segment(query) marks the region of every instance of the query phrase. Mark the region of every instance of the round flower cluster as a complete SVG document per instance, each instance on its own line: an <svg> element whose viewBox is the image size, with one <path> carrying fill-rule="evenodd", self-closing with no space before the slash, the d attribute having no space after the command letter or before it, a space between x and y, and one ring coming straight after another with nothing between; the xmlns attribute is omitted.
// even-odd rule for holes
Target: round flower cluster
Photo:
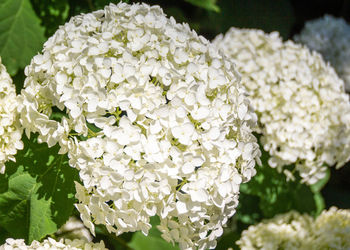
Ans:
<svg viewBox="0 0 350 250"><path fill-rule="evenodd" d="M350 60L350 25L348 25L344 19L335 17L328 15L323 16L325 17L306 22L304 29L297 35L293 38L298 42L300 42L308 46L310 49L318 51L326 60L330 62L345 83L345 88L347 92L350 92L350 66L349 68Z"/></svg>
<svg viewBox="0 0 350 250"><path fill-rule="evenodd" d="M315 249L337 249L341 250L346 249L350 249L350 209L337 209L336 207L332 207L327 211L323 211L321 215L316 219L313 225L312 232L314 236L308 246L311 247L305 249L312 249L311 246Z"/></svg>
<svg viewBox="0 0 350 250"><path fill-rule="evenodd" d="M259 224L250 226L248 229L243 231L240 239L235 243L243 250L251 250L256 249L267 250L282 249L286 250L291 249L302 249L302 246L308 238L311 229L312 217L305 215L301 215L294 211L288 212L290 213L278 215L271 219L265 220Z"/></svg>
<svg viewBox="0 0 350 250"><path fill-rule="evenodd" d="M1 62L1 57L0 60L0 174L3 174L5 170L5 162L9 160L15 161L15 155L17 151L23 149L23 143L21 140L22 134L22 130L19 123L17 110L18 102L16 95L15 87L13 83L11 78L7 72L5 66Z"/></svg>
<svg viewBox="0 0 350 250"><path fill-rule="evenodd" d="M222 227L235 212L238 202L240 183L249 181L255 173L254 166L260 155L259 148L251 128L256 125L257 119L249 104L232 63L227 60L204 38L198 35L185 24L177 24L173 18L167 18L159 6L120 3L116 5L111 4L103 10L74 17L57 31L44 45L43 53L34 57L26 70L25 88L22 92L21 118L27 133L38 132L40 141L51 146L58 142L61 148L60 153L68 152L70 165L79 169L82 184L76 183L77 197L80 202L76 206L85 225L94 233L94 224L104 224L109 231L118 234L140 230L146 235L151 226L150 217L158 214L162 223L158 226L166 240L179 243L181 248L213 248L223 231Z"/></svg>
<svg viewBox="0 0 350 250"><path fill-rule="evenodd" d="M307 48L289 41L283 42L276 31L268 35L260 30L231 28L225 36L219 35L213 43L238 64L237 68L242 74L242 81L249 92L252 104L256 111L259 118L259 127L257 131L262 135L261 142L265 150L270 153L269 165L285 173L290 178L294 178L293 174L283 166L294 164L301 177L303 182L311 184L324 177L327 163L330 167L337 163L337 167L341 166L350 158L350 104L348 95L344 91L344 83L336 74L332 67L325 63L317 52L310 52Z"/></svg>
<svg viewBox="0 0 350 250"><path fill-rule="evenodd" d="M108 250L102 241L99 243L85 242L87 241L77 239L73 240L65 239L61 239L60 241L56 241L51 238L45 239L43 242L33 241L30 246L26 246L24 239L16 239L8 238L5 244L0 246L0 250L18 250L16 249L25 250L32 250L37 249L42 250L47 249L51 249L60 250L58 249L67 250L89 250L93 249L100 250Z"/></svg>
<svg viewBox="0 0 350 250"><path fill-rule="evenodd" d="M246 230L242 232L241 239L236 242L242 250L251 250L255 249L268 250L275 250L279 249L292 250L296 249L307 250L330 249L339 250L350 249L350 240L349 236L350 228L350 210L342 210L332 207L328 211L324 211L315 219L308 215L302 215L293 211L286 214L278 215L271 219L266 220L254 226L251 226Z"/></svg>

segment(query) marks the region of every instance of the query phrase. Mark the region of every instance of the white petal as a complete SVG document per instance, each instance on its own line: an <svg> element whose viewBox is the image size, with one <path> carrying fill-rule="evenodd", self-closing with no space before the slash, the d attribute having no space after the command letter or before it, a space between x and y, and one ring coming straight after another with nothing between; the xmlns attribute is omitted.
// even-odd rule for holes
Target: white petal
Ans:
<svg viewBox="0 0 350 250"><path fill-rule="evenodd" d="M185 203L181 201L177 201L176 204L176 208L179 214L184 214L188 212L188 210L186 206L186 203Z"/></svg>
<svg viewBox="0 0 350 250"><path fill-rule="evenodd" d="M243 104L241 104L238 109L238 115L239 119L243 120L248 110L248 109L247 105Z"/></svg>

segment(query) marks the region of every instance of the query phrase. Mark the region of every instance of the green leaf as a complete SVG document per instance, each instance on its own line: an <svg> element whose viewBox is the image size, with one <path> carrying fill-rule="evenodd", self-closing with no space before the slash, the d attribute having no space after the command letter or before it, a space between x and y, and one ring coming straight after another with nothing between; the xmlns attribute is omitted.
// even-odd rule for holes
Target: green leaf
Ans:
<svg viewBox="0 0 350 250"><path fill-rule="evenodd" d="M67 20L70 8L69 1L67 0L44 0L46 1L38 0L31 0L34 10L38 16L41 20L41 24L45 29L45 35L48 37L52 35L56 31L60 25L64 24Z"/></svg>
<svg viewBox="0 0 350 250"><path fill-rule="evenodd" d="M5 243L6 239L9 238L10 238L10 236L8 232L4 229L0 227L0 245L6 244Z"/></svg>
<svg viewBox="0 0 350 250"><path fill-rule="evenodd" d="M269 157L268 153L263 152L262 159L262 166L257 168L257 175L249 182L241 185L240 190L241 192L239 205L237 213L238 218L242 223L249 224L254 224L264 218L270 218L278 214L285 213L291 210L295 210L301 213L307 213L315 216L319 214L322 209L324 209L324 202L320 190L307 185L300 182L300 177L296 176L296 181L287 181L285 175L270 167L267 162ZM291 170L294 166L287 166ZM326 183L324 182L322 186Z"/></svg>
<svg viewBox="0 0 350 250"><path fill-rule="evenodd" d="M94 241L96 242L103 241L107 249L122 250L128 250L132 249L128 246L128 242L130 242L134 233L130 232L121 234L122 235L115 235L115 233L109 233L105 226L101 224L95 226L95 231L96 237L94 237Z"/></svg>
<svg viewBox="0 0 350 250"><path fill-rule="evenodd" d="M218 0L185 0L185 1L202 8L206 9L210 11L220 12L220 8L216 5L216 1Z"/></svg>
<svg viewBox="0 0 350 250"><path fill-rule="evenodd" d="M232 231L234 232L227 233L221 236L218 240L218 241L217 245L215 249L218 250L228 250L229 248L238 249L239 249L235 244L236 241L240 239L241 235L238 231Z"/></svg>
<svg viewBox="0 0 350 250"><path fill-rule="evenodd" d="M39 240L47 235L55 232L68 219L72 212L75 199L75 190L74 181L78 179L78 171L68 166L68 160L66 155L58 155L59 145L48 149L47 144L38 144L34 136L30 141L24 135L23 139L25 148L16 155L16 163L10 162L6 163L6 169L5 174L0 176L0 226L10 233L12 238L24 238L28 244L34 240Z"/></svg>
<svg viewBox="0 0 350 250"><path fill-rule="evenodd" d="M136 232L133 236L132 240L129 244L129 248L130 247L135 250L178 250L179 248L167 242L163 239L159 237L149 236L151 235L147 236L144 235L140 232Z"/></svg>
<svg viewBox="0 0 350 250"><path fill-rule="evenodd" d="M161 232L155 227L160 224L160 220L158 216L155 216L151 218L151 223L152 227L149 231L149 232L148 236L143 235L141 232L137 232L134 234L130 243L128 243L129 247L130 247L135 250L177 250L180 248L176 245L173 245L164 240L161 236Z"/></svg>
<svg viewBox="0 0 350 250"><path fill-rule="evenodd" d="M44 29L39 25L40 21L33 10L29 0L0 0L0 55L10 75L15 75L19 68L24 68L29 63L31 58L39 51L41 50L42 45L45 40L44 35Z"/></svg>

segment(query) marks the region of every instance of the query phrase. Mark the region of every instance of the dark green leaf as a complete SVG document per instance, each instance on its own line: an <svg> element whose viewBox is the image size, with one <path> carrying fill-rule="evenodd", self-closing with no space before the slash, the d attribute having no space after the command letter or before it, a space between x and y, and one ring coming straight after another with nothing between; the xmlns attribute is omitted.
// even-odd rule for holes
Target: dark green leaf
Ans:
<svg viewBox="0 0 350 250"><path fill-rule="evenodd" d="M29 0L0 0L0 55L10 75L15 75L19 68L24 68L29 63L31 58L39 51L41 50L42 45L45 40L44 35L44 29L39 25L40 21L33 10Z"/></svg>
<svg viewBox="0 0 350 250"><path fill-rule="evenodd" d="M46 1L38 0L31 0L34 9L37 15L41 20L41 24L45 29L45 34L48 38L50 36L58 29L59 25L63 25L67 20L70 7L68 1L69 0L44 0Z"/></svg>
<svg viewBox="0 0 350 250"><path fill-rule="evenodd" d="M0 245L6 244L5 243L6 239L10 237L9 233L4 229L0 227Z"/></svg>
<svg viewBox="0 0 350 250"><path fill-rule="evenodd" d="M314 190L309 186L300 182L300 178L296 175L296 181L287 181L285 175L268 166L267 162L269 155L265 152L263 152L262 161L263 165L261 167L257 166L257 175L249 182L241 185L240 201L237 215L240 221L246 224L253 224L264 218L270 218L278 214L284 213L293 210L299 211L301 213L307 213L316 216L324 207L324 202L319 190ZM326 179L322 185L324 185L327 180ZM288 167L292 169L293 165Z"/></svg>
<svg viewBox="0 0 350 250"><path fill-rule="evenodd" d="M160 220L158 216L155 216L151 218L151 221L152 227L149 231L148 237L144 235L140 232L136 232L133 236L131 242L128 244L132 249L137 250L177 250L179 249L177 245L171 245L173 244L166 242L161 236L161 232L155 227L160 224Z"/></svg>
<svg viewBox="0 0 350 250"><path fill-rule="evenodd" d="M218 250L226 250L230 248L237 249L239 248L235 247L235 242L240 239L241 234L237 232L239 231L233 231L229 233L226 233L218 239L218 241L217 245L215 249Z"/></svg>
<svg viewBox="0 0 350 250"><path fill-rule="evenodd" d="M267 32L278 31L284 39L288 39L295 23L295 18L291 1L287 0L280 0L276 1L266 0L221 0L216 2L221 11L219 13L214 12L198 13L199 15L195 15L195 19L191 18L192 23L194 20L200 24L199 32L210 40L220 33L225 33L230 27L245 28L261 29Z"/></svg>
<svg viewBox="0 0 350 250"><path fill-rule="evenodd" d="M0 177L0 226L4 228L10 233L12 238L23 238L29 243L34 240L39 240L47 235L55 232L60 226L64 224L71 214L73 209L75 190L74 180L78 180L78 174L76 169L69 167L66 155L58 155L59 145L49 149L46 144L37 144L34 136L30 141L24 136L23 140L25 146L23 150L18 152L16 159L17 163L9 162L6 165L6 173Z"/></svg>
<svg viewBox="0 0 350 250"><path fill-rule="evenodd" d="M124 233L118 236L117 236L113 233L109 233L105 226L100 224L95 226L95 232L96 236L94 239L94 241L98 242L102 240L104 242L107 249L122 250L128 250L132 249L128 246L128 242L131 240L134 233L130 232L128 233Z"/></svg>
<svg viewBox="0 0 350 250"><path fill-rule="evenodd" d="M216 5L216 0L185 0L185 1L197 6L211 11L220 12L220 8Z"/></svg>
<svg viewBox="0 0 350 250"><path fill-rule="evenodd" d="M170 243L167 242L163 239L158 237L150 236L151 235L147 236L144 235L140 232L136 232L133 236L132 240L129 244L130 247L135 250L175 250L179 249L178 247L174 246Z"/></svg>

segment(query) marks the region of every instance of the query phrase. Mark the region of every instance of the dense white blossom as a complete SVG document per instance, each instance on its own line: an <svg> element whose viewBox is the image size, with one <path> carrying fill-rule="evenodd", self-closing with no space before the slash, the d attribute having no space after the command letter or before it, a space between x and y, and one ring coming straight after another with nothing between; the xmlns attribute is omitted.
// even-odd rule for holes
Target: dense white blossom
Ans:
<svg viewBox="0 0 350 250"><path fill-rule="evenodd" d="M0 246L0 250L32 250L36 249L41 250L48 249L53 250L51 249L60 250L58 249L67 250L108 250L102 241L99 243L93 243L78 239L71 240L67 239L62 239L58 241L51 238L45 239L42 243L34 240L28 247L23 239L17 239L7 238L5 244Z"/></svg>
<svg viewBox="0 0 350 250"><path fill-rule="evenodd" d="M258 224L250 226L247 230L243 231L240 240L236 242L242 250L252 250L256 249L265 250L275 250L279 249L290 250L298 249L303 250L311 250L328 249L339 250L350 249L350 210L343 210L332 207L328 211L324 211L315 219L306 214L302 215L294 211L284 214L278 215L271 219L265 220Z"/></svg>
<svg viewBox="0 0 350 250"><path fill-rule="evenodd" d="M324 17L306 22L305 26L299 35L297 35L293 38L298 42L300 42L308 46L310 49L318 51L335 69L340 77L344 80L346 92L350 92L350 25L343 19L334 17L326 14Z"/></svg>
<svg viewBox="0 0 350 250"><path fill-rule="evenodd" d="M34 57L26 70L25 88L22 92L21 120L28 135L32 132L38 132L40 141L47 142L49 146L59 143L62 153L68 152L70 165L79 169L82 184L75 183L79 202L76 206L85 225L94 233L94 224L104 224L109 231L118 234L140 230L146 235L151 226L150 217L158 215L161 221L159 227L163 237L169 241L178 242L182 249L197 247L201 249L216 247L216 238L222 234L224 226L237 207L240 183L249 181L255 173L254 165L261 152L250 128L256 125L257 118L251 109L232 63L224 58L208 41L191 30L187 24L177 24L173 18L167 18L159 6L120 3L110 5L99 11L74 17L57 31L45 44L42 53ZM63 114L60 119L54 113L55 109Z"/></svg>
<svg viewBox="0 0 350 250"><path fill-rule="evenodd" d="M350 157L350 107L349 98L344 89L344 83L336 74L333 68L324 62L321 56L315 52L311 52L305 47L291 41L283 42L276 31L268 35L260 30L231 28L225 36L219 35L213 43L237 63L237 68L242 74L242 81L249 93L252 104L258 115L259 127L258 132L262 135L261 142L264 148L270 154L269 165L283 171L289 178L293 178L292 173L283 166L294 164L304 182L311 184L325 176L326 165L332 166L337 163L337 167L341 167Z"/></svg>
<svg viewBox="0 0 350 250"><path fill-rule="evenodd" d="M18 102L16 95L15 85L11 82L13 81L7 72L5 66L1 62L1 57L0 60L0 174L3 174L5 170L5 162L9 160L16 161L14 156L17 152L17 150L23 149L23 143L21 140L22 134L22 130L19 123L17 110Z"/></svg>

